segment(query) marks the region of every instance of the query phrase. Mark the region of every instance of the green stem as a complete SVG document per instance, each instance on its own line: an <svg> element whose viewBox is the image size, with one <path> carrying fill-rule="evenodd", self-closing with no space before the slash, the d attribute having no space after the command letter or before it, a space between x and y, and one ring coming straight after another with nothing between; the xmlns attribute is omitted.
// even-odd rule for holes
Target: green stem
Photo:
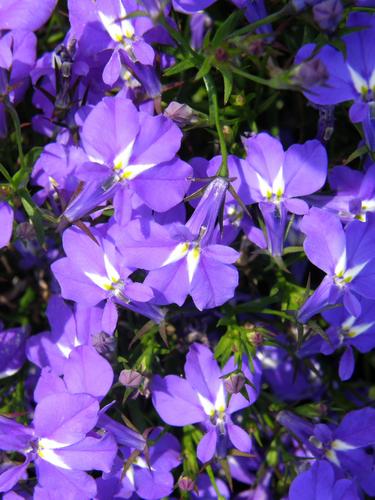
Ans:
<svg viewBox="0 0 375 500"><path fill-rule="evenodd" d="M213 80L210 74L207 74L203 79L205 84L210 104L210 117L215 124L217 130L220 146L222 161L219 169L216 175L222 177L229 177L228 166L228 155L227 148L223 131L222 126L220 120L219 107L217 93Z"/></svg>
<svg viewBox="0 0 375 500"><path fill-rule="evenodd" d="M272 81L253 75L237 68L233 66L231 66L231 70L237 75L252 81L261 85L262 85L279 90L280 88L276 83L272 83Z"/></svg>
<svg viewBox="0 0 375 500"><path fill-rule="evenodd" d="M25 159L22 146L22 136L20 123L18 115L15 109L8 99L5 103L6 108L11 118L15 130L17 146L21 169L25 168Z"/></svg>
<svg viewBox="0 0 375 500"><path fill-rule="evenodd" d="M254 31L258 28L265 25L278 21L283 18L296 12L290 1L288 4L278 11L248 25L235 31L229 36L230 38L239 37L250 33Z"/></svg>

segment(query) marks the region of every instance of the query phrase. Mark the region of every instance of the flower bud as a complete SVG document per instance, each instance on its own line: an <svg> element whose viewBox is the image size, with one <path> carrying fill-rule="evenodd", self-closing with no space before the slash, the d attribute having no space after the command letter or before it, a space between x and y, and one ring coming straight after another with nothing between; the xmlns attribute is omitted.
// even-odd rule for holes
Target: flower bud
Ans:
<svg viewBox="0 0 375 500"><path fill-rule="evenodd" d="M112 357L116 349L116 338L104 332L100 332L100 333L94 336L92 340L93 346L97 351L101 355L105 357L106 359L111 360Z"/></svg>
<svg viewBox="0 0 375 500"><path fill-rule="evenodd" d="M236 394L240 392L244 386L245 382L245 377L241 374L232 374L224 380L224 385L226 389L229 394Z"/></svg>
<svg viewBox="0 0 375 500"><path fill-rule="evenodd" d="M296 76L295 77L295 82L305 88L308 88L315 85L321 85L325 83L329 76L327 69L323 62L318 58L314 58L314 59L304 62L300 65Z"/></svg>
<svg viewBox="0 0 375 500"><path fill-rule="evenodd" d="M323 31L332 32L336 29L341 19L343 11L343 7L340 0L325 0L313 6L313 16L315 21Z"/></svg>
<svg viewBox="0 0 375 500"><path fill-rule="evenodd" d="M138 372L134 370L127 369L123 369L125 370L122 370L119 376L119 382L123 385L127 387L136 389L140 386L143 380L143 375Z"/></svg>
<svg viewBox="0 0 375 500"><path fill-rule="evenodd" d="M189 106L185 104L179 103L173 100L167 107L164 112L164 115L174 121L177 125L181 126L185 126L196 122L198 117L194 114L194 110Z"/></svg>
<svg viewBox="0 0 375 500"><path fill-rule="evenodd" d="M191 491L193 490L195 485L194 481L190 478L186 476L184 476L179 479L178 484L179 488L183 491Z"/></svg>

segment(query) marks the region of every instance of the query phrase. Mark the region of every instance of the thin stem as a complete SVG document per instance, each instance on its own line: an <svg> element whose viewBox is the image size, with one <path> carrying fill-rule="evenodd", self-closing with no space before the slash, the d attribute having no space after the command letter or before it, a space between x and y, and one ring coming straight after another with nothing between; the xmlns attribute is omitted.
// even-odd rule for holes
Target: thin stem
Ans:
<svg viewBox="0 0 375 500"><path fill-rule="evenodd" d="M295 10L291 2L290 2L278 11L248 25L235 31L229 36L230 38L239 37L245 35L254 31L258 28L267 24L270 24L279 20L288 15L295 13Z"/></svg>
<svg viewBox="0 0 375 500"><path fill-rule="evenodd" d="M213 80L210 74L208 74L203 78L205 84L210 104L210 116L213 120L215 124L217 130L220 146L222 161L219 169L216 176L224 177L228 177L229 174L228 169L228 155L227 148L223 131L220 120L219 107L217 93Z"/></svg>
<svg viewBox="0 0 375 500"><path fill-rule="evenodd" d="M17 146L21 169L25 169L25 159L22 146L22 136L20 122L18 115L15 109L8 99L5 103L6 108L11 118L15 130Z"/></svg>

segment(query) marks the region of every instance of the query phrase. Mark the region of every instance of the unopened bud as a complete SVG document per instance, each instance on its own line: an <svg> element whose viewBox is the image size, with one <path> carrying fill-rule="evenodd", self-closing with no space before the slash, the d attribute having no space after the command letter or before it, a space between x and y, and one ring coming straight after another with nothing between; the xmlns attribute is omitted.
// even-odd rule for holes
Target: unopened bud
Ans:
<svg viewBox="0 0 375 500"><path fill-rule="evenodd" d="M194 111L191 107L186 104L179 103L173 100L164 111L164 115L171 119L180 126L184 126L198 122L197 121L197 117Z"/></svg>
<svg viewBox="0 0 375 500"><path fill-rule="evenodd" d="M342 17L343 11L343 7L340 0L325 0L313 6L313 16L315 21L323 31L332 32L336 29Z"/></svg>
<svg viewBox="0 0 375 500"><path fill-rule="evenodd" d="M226 389L229 394L236 394L240 392L244 386L245 382L245 377L241 374L232 374L224 380L224 385Z"/></svg>
<svg viewBox="0 0 375 500"><path fill-rule="evenodd" d="M178 484L179 488L183 491L191 491L194 489L195 485L194 481L190 478L186 476L179 478Z"/></svg>
<svg viewBox="0 0 375 500"><path fill-rule="evenodd" d="M134 370L127 369L123 369L125 370L122 370L119 376L119 382L123 385L130 388L137 388L142 384L143 378L142 374Z"/></svg>
<svg viewBox="0 0 375 500"><path fill-rule="evenodd" d="M315 85L321 85L325 83L329 76L327 69L323 62L318 58L314 58L314 59L304 62L300 66L297 74L295 77L295 81L304 88L308 88Z"/></svg>

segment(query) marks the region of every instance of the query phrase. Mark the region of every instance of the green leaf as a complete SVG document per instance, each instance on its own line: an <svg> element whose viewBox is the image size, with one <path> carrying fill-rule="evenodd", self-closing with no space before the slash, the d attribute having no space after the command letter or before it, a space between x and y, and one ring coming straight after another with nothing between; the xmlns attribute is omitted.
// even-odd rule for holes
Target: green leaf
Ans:
<svg viewBox="0 0 375 500"><path fill-rule="evenodd" d="M195 62L190 57L179 62L173 66L169 68L164 72L164 76L171 76L181 72L185 71L194 67L195 67Z"/></svg>
<svg viewBox="0 0 375 500"><path fill-rule="evenodd" d="M219 70L223 77L224 85L224 104L228 104L227 103L231 95L233 87L233 73L227 68L218 66L217 69Z"/></svg>
<svg viewBox="0 0 375 500"><path fill-rule="evenodd" d="M223 22L216 32L212 40L212 46L215 48L219 48L222 44L225 38L232 33L237 25L243 14L241 10L236 10Z"/></svg>
<svg viewBox="0 0 375 500"><path fill-rule="evenodd" d="M209 72L212 66L212 56L210 56L205 59L203 63L195 77L195 79L196 81L206 76Z"/></svg>

